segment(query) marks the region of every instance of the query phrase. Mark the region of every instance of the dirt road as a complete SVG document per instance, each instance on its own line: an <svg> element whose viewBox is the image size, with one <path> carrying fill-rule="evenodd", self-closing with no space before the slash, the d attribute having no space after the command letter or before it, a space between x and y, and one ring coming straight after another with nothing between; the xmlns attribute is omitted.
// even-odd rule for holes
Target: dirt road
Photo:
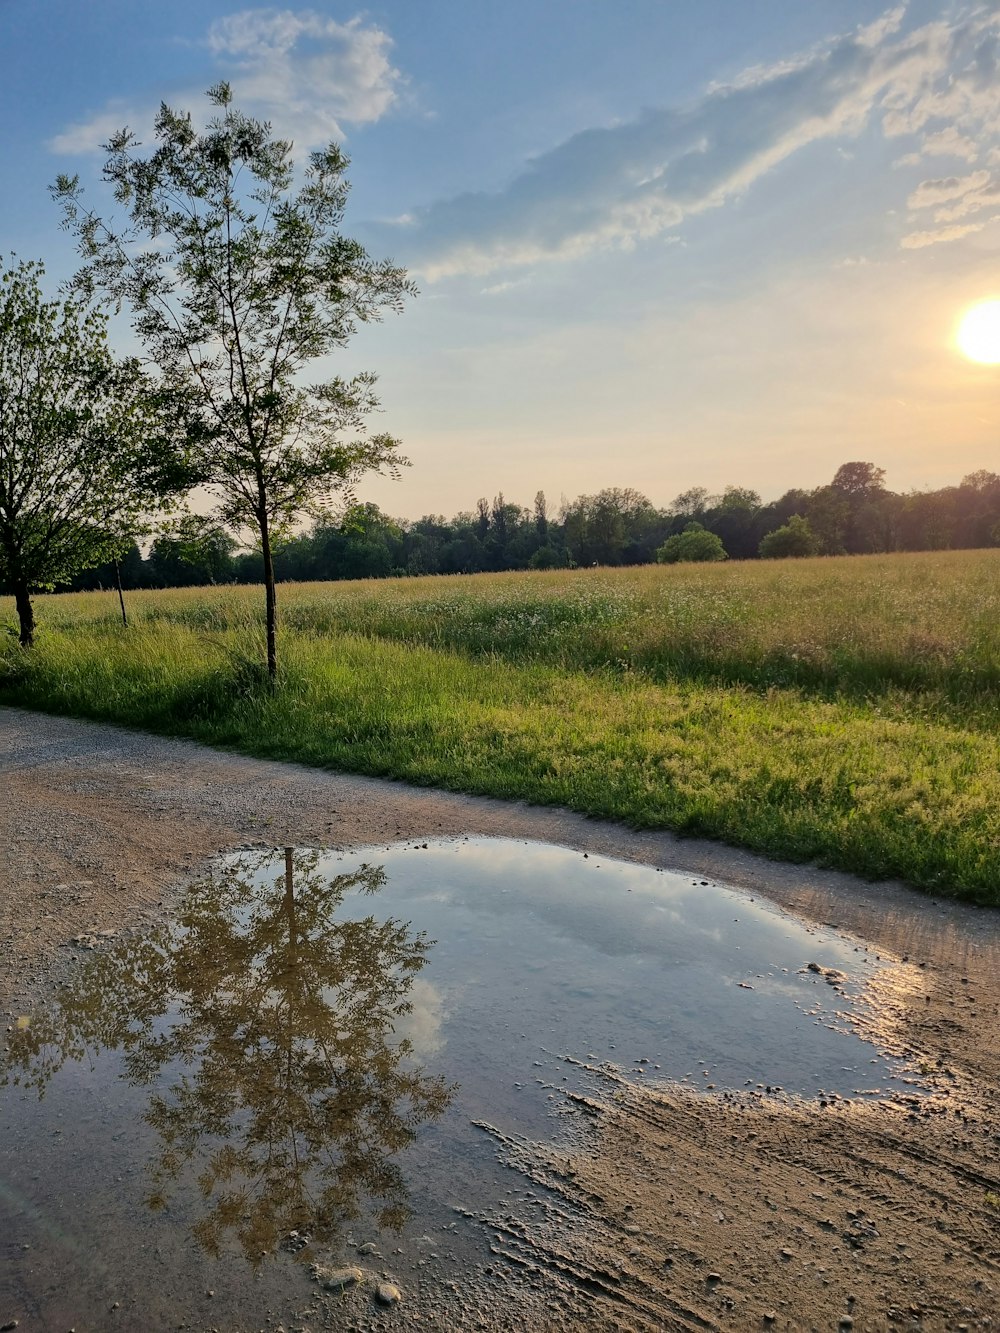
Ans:
<svg viewBox="0 0 1000 1333"><path fill-rule="evenodd" d="M530 1218L488 1216L498 1265L527 1279L462 1304L461 1326L486 1328L957 1329L1000 1325L1000 917L884 884L875 886L814 868L779 866L734 850L659 834L640 834L561 812L475 799L230 756L189 744L7 709L0 711L0 830L7 853L0 870L0 1010L11 1018L43 1000L68 972L67 941L84 933L140 927L163 917L193 873L218 852L241 846L349 846L412 837L473 833L537 839L709 876L766 896L807 919L837 925L911 965L916 983L884 994L878 1029L925 1071L931 1091L917 1103L802 1103L777 1096L640 1090L611 1070L597 1071L585 1145L571 1149L498 1141L498 1150L548 1201ZM456 1327L457 1315L409 1307L377 1316L383 1327Z"/></svg>

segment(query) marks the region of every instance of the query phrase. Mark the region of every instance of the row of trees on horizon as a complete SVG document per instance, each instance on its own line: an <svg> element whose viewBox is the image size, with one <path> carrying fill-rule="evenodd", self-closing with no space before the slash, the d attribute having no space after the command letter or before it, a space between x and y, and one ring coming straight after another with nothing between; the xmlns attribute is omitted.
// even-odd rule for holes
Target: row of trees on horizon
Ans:
<svg viewBox="0 0 1000 1333"><path fill-rule="evenodd" d="M1000 475L982 469L941 490L894 493L884 486L885 471L868 462L843 463L829 484L810 490L793 488L768 504L751 488L729 486L720 496L693 487L661 509L634 488L610 488L561 503L554 513L540 490L530 508L507 501L502 494L452 518L430 515L414 521L393 519L372 503L350 505L337 520L322 521L281 545L273 554L276 577L289 582L534 569L636 565L662 560L746 559L1000 546ZM145 555L135 543L120 564L122 585L129 589L262 582L263 573L260 551L241 551L232 536L213 520L190 514L155 539ZM79 590L113 586L118 575L113 564L103 564L77 577L69 587Z"/></svg>

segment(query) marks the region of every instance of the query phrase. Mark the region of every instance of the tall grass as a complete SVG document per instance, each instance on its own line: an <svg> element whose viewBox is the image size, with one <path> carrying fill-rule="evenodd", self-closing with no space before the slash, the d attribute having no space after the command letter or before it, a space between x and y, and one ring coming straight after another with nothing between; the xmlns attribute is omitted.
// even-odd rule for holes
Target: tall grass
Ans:
<svg viewBox="0 0 1000 1333"><path fill-rule="evenodd" d="M876 877L898 876L942 894L1000 904L1000 629L1000 551L692 568L583 571L283 587L282 676L272 692L262 677L261 597L258 589L217 588L134 595L127 633L104 594L41 599L39 645L26 654L12 644L0 654L0 700L114 721L265 755L478 793L552 803L645 826L718 837L779 857L809 859Z"/></svg>
<svg viewBox="0 0 1000 1333"><path fill-rule="evenodd" d="M572 670L635 672L662 683L684 679L748 685L755 689L797 687L836 696L930 691L967 709L971 718L994 707L1000 695L1000 554L998 550L693 566L674 566L285 585L281 595L284 628L310 635L350 634ZM176 623L211 632L242 629L261 622L260 589L219 587L131 595L131 616L140 623ZM115 617L115 611L104 594L43 599L43 620L54 627Z"/></svg>

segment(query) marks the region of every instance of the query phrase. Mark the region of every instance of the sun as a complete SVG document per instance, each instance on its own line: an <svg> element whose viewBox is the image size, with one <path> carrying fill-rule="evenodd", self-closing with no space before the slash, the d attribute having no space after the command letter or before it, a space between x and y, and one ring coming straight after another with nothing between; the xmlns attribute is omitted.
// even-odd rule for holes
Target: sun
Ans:
<svg viewBox="0 0 1000 1333"><path fill-rule="evenodd" d="M1000 298L979 301L965 312L959 323L956 335L956 343L960 351L971 360L988 365L1000 364Z"/></svg>

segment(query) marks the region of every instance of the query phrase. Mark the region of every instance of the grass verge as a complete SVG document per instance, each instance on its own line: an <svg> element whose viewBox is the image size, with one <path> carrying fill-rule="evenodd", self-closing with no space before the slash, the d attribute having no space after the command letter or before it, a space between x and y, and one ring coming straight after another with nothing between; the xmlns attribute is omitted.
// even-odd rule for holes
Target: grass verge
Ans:
<svg viewBox="0 0 1000 1333"><path fill-rule="evenodd" d="M584 669L539 658L518 663L514 653L480 652L304 627L283 633L281 679L273 693L261 680L256 626L236 613L243 591L214 590L206 596L180 593L146 598L132 628L125 633L101 604L79 598L73 615L52 616L31 653L11 647L0 658L0 699L13 704L111 721L270 757L499 797L559 804L587 814L726 840L778 858L814 861L876 878L898 877L942 895L1000 905L1000 744L995 729L937 718L921 696L882 711L873 699L816 696L801 688L757 688L690 677L667 681L612 666ZM286 593L287 621L295 621L296 596ZM205 631L205 606L222 611Z"/></svg>

